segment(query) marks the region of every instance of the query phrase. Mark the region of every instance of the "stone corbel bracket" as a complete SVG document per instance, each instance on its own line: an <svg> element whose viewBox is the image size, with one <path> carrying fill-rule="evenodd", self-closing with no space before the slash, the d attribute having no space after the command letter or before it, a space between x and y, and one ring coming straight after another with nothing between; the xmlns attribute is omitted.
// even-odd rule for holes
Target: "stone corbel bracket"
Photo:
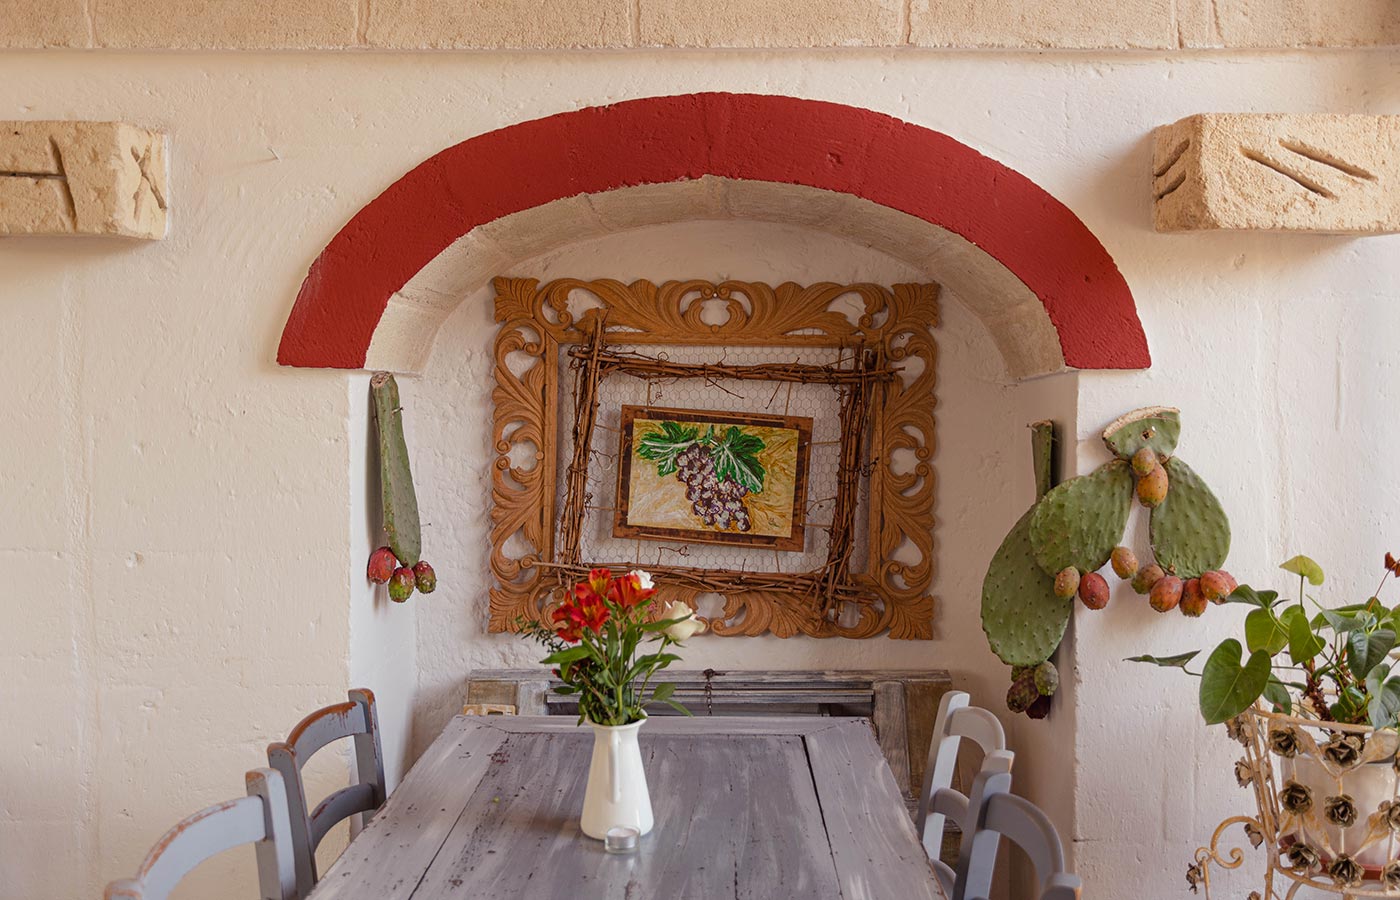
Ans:
<svg viewBox="0 0 1400 900"><path fill-rule="evenodd" d="M112 235L157 240L167 235L167 197L166 135L124 123L71 121L0 121L0 235Z"/></svg>
<svg viewBox="0 0 1400 900"><path fill-rule="evenodd" d="M1154 130L1153 169L1154 227L1161 232L1227 229L1352 234L1380 234L1400 231L1400 116L1309 114L1197 114Z"/></svg>

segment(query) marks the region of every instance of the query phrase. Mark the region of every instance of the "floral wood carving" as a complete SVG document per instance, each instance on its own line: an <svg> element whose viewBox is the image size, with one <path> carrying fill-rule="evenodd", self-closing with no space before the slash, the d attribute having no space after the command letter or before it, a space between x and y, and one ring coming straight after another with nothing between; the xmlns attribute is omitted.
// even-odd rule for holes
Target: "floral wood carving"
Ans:
<svg viewBox="0 0 1400 900"><path fill-rule="evenodd" d="M495 316L501 327L495 345L493 506L489 630L516 631L521 621L547 618L562 590L595 563L628 568L632 561L556 559L560 367L562 346L605 344L848 348L880 371L905 368L913 378L889 377L866 384L860 402L843 404L843 423L868 435L864 458L843 458L843 464L868 469L870 478L866 559L840 558L811 573L727 572L649 565L666 601L719 592L724 598L723 612L709 621L714 634L867 638L886 633L895 638L930 639L934 600L927 592L933 576L934 402L936 347L931 331L938 322L937 285L814 284L687 281L666 282L560 279L541 285L534 279L496 278ZM596 304L575 318L569 310L569 294L582 291ZM853 298L862 311L854 320L844 312ZM728 317L714 324L716 303Z"/></svg>

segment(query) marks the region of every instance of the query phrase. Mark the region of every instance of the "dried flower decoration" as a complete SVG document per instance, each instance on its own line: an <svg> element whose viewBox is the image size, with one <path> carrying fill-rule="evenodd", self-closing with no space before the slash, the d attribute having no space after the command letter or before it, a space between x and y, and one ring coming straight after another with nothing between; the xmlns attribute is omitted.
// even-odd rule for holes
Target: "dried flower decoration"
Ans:
<svg viewBox="0 0 1400 900"><path fill-rule="evenodd" d="M1244 829L1246 834L1253 848L1258 849L1262 844L1264 840L1264 835L1262 831L1258 826L1251 822L1245 822Z"/></svg>
<svg viewBox="0 0 1400 900"><path fill-rule="evenodd" d="M1400 575L1400 561L1395 558L1391 552L1386 552L1384 559L1384 566L1386 570L1395 575Z"/></svg>
<svg viewBox="0 0 1400 900"><path fill-rule="evenodd" d="M1279 794L1279 800L1284 809L1288 812L1298 815L1308 812L1312 807L1313 801L1311 790L1305 786L1291 780L1286 782L1283 789Z"/></svg>
<svg viewBox="0 0 1400 900"><path fill-rule="evenodd" d="M1254 772L1252 766L1247 759L1242 758L1236 762L1234 767L1235 776L1240 787L1246 787L1250 785L1254 778Z"/></svg>
<svg viewBox="0 0 1400 900"><path fill-rule="evenodd" d="M1334 824L1344 827L1349 827L1355 824L1359 813L1351 796L1344 794L1325 798L1323 809L1325 817Z"/></svg>
<svg viewBox="0 0 1400 900"><path fill-rule="evenodd" d="M1365 746L1365 738L1360 734L1337 733L1321 748L1324 757L1338 767L1347 768L1353 767L1359 762Z"/></svg>
<svg viewBox="0 0 1400 900"><path fill-rule="evenodd" d="M1381 803L1373 820L1383 822L1394 833L1400 834L1400 802L1388 800Z"/></svg>
<svg viewBox="0 0 1400 900"><path fill-rule="evenodd" d="M1317 852L1308 844L1299 842L1291 845L1284 852L1290 868L1302 870L1307 873L1315 872L1320 867L1320 858Z"/></svg>
<svg viewBox="0 0 1400 900"><path fill-rule="evenodd" d="M1270 749L1278 756L1290 759L1296 757L1299 751L1299 738L1297 732L1291 727L1271 730L1269 737Z"/></svg>
<svg viewBox="0 0 1400 900"><path fill-rule="evenodd" d="M1383 869L1381 873L1381 879L1382 883L1387 890L1400 890L1400 861L1391 861Z"/></svg>
<svg viewBox="0 0 1400 900"><path fill-rule="evenodd" d="M1350 856L1344 854L1339 856L1328 866L1327 873L1337 885L1349 887L1360 885L1364 877L1364 868Z"/></svg>
<svg viewBox="0 0 1400 900"><path fill-rule="evenodd" d="M1256 891L1252 891L1248 896L1247 900L1262 900L1261 895Z"/></svg>
<svg viewBox="0 0 1400 900"><path fill-rule="evenodd" d="M1196 862L1187 867L1186 878L1189 888L1192 893L1198 893L1200 884L1204 882L1204 872L1202 866Z"/></svg>
<svg viewBox="0 0 1400 900"><path fill-rule="evenodd" d="M1249 741L1248 728L1248 724L1242 716L1237 716L1229 719L1224 723L1228 737L1246 746L1247 746Z"/></svg>

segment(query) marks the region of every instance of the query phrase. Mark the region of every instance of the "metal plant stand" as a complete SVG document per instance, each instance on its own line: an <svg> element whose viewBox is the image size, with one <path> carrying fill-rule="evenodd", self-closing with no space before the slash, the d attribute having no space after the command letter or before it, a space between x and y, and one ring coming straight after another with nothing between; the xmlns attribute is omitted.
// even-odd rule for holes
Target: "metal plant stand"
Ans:
<svg viewBox="0 0 1400 900"><path fill-rule="evenodd" d="M1393 732L1272 713L1256 706L1226 725L1246 751L1234 769L1240 785L1252 789L1258 815L1228 817L1217 826L1208 844L1198 849L1186 875L1192 891L1214 897L1211 875L1240 868L1246 860L1243 842L1233 847L1226 835L1233 826L1240 826L1249 845L1266 853L1262 889L1250 892L1248 900L1291 900L1321 893L1348 898L1400 898L1400 779L1397 775L1397 735Z"/></svg>

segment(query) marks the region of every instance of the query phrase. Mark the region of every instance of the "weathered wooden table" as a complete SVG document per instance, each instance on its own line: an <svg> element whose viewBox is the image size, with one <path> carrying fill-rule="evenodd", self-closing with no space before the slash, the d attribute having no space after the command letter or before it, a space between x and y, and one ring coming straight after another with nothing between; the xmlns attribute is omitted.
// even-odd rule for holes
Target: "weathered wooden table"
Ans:
<svg viewBox="0 0 1400 900"><path fill-rule="evenodd" d="M866 720L835 718L655 718L642 729L641 743L657 824L634 855L610 855L577 828L593 737L590 731L562 718L495 716L455 718L312 892L310 900L432 900L462 897L501 900L704 898L894 900L943 899L886 763Z"/></svg>

